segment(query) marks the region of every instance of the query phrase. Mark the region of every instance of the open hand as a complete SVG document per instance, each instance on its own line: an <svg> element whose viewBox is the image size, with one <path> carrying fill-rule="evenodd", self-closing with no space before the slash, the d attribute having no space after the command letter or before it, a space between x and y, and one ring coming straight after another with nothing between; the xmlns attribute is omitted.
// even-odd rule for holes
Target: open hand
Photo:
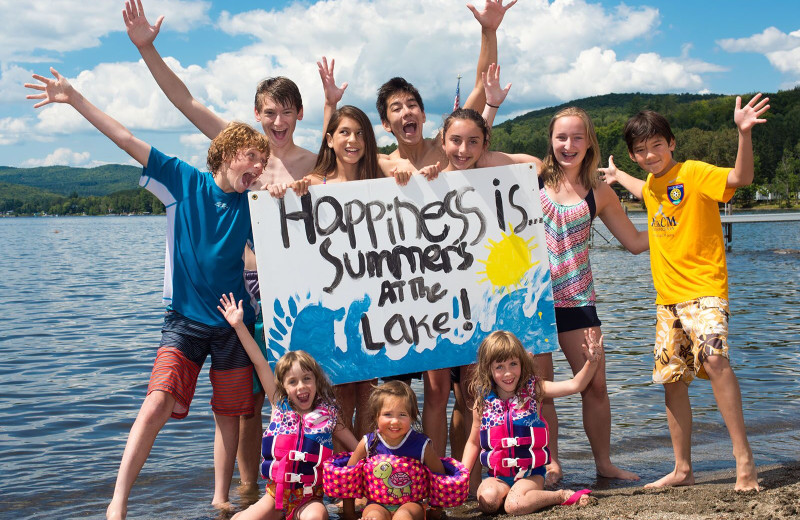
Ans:
<svg viewBox="0 0 800 520"><path fill-rule="evenodd" d="M584 334L586 343L582 345L584 353L584 356L589 363L596 364L600 362L604 357L604 350L603 346L604 336L601 334L598 340L594 329L585 329Z"/></svg>
<svg viewBox="0 0 800 520"><path fill-rule="evenodd" d="M158 17L156 24L151 26L147 20L144 12L141 0L136 1L130 0L125 3L125 9L122 13L128 35L134 45L139 48L152 44L159 32L162 23L164 19L163 15Z"/></svg>
<svg viewBox="0 0 800 520"><path fill-rule="evenodd" d="M242 300L239 300L237 307L233 293L230 293L230 296L223 294L220 300L221 306L217 306L217 309L222 313L226 320L230 325L235 327L238 324L243 323L243 314Z"/></svg>
<svg viewBox="0 0 800 520"><path fill-rule="evenodd" d="M467 4L467 6L473 14L475 18L481 25L483 29L496 31L502 21L506 11L515 4L517 0L513 0L504 7L503 0L486 0L483 11L479 11L471 4Z"/></svg>
<svg viewBox="0 0 800 520"><path fill-rule="evenodd" d="M734 116L734 120L740 132L749 132L755 124L766 123L766 119L760 118L770 107L768 104L770 98L766 97L759 102L759 98L763 95L758 92L743 108L741 105L741 97L737 95Z"/></svg>
<svg viewBox="0 0 800 520"><path fill-rule="evenodd" d="M347 82L343 83L340 88L335 85L334 75L335 59L332 59L329 66L326 58L324 55L321 62L317 62L320 77L322 81L326 105L333 106L337 105L342 98L348 84Z"/></svg>
<svg viewBox="0 0 800 520"><path fill-rule="evenodd" d="M609 185L613 185L614 183L618 182L617 173L618 170L614 163L613 159L613 155L610 155L608 161L608 167L602 168L598 168L598 172L600 173L600 179Z"/></svg>
<svg viewBox="0 0 800 520"><path fill-rule="evenodd" d="M511 83L507 84L505 88L500 88L500 66L492 62L486 72L481 72L486 99L486 104L492 105L494 107L498 107L502 104L508 93L511 87Z"/></svg>
<svg viewBox="0 0 800 520"><path fill-rule="evenodd" d="M75 91L67 79L62 76L51 66L50 71L55 79L48 78L34 73L32 77L41 83L25 83L24 87L43 92L40 94L28 94L25 99L39 99L44 100L35 104L33 108L39 108L51 103L70 103L74 97Z"/></svg>

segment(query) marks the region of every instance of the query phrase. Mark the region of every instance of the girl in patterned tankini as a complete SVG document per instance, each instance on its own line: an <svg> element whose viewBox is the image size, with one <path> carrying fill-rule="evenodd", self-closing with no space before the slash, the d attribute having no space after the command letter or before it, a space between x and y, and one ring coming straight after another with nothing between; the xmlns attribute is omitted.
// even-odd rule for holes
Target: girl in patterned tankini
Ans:
<svg viewBox="0 0 800 520"><path fill-rule="evenodd" d="M369 400L368 409L371 420L372 430L361 439L348 462L348 466L356 465L359 461L378 455L392 455L419 461L435 473L444 474L445 470L442 461L431 445L429 437L419 432L419 415L416 396L411 388L403 382L394 380L383 384L374 389ZM424 520L425 510L420 502L408 501L397 506L369 502L362 512L362 519L379 520L389 520L398 512L405 518Z"/></svg>
<svg viewBox="0 0 800 520"><path fill-rule="evenodd" d="M331 456L334 437L347 449L354 449L358 443L351 431L344 426L339 408L335 402L331 385L318 363L305 351L289 351L277 361L274 374L255 341L242 322L242 302L236 303L232 295L222 295L218 308L234 329L252 361L273 410L271 421L263 436L262 445L262 477L267 479L266 493L258 502L232 517L237 520L280 518L284 511L288 519L329 518L322 500L322 466L324 461Z"/></svg>
<svg viewBox="0 0 800 520"><path fill-rule="evenodd" d="M527 514L552 505L585 505L588 501L588 489L577 491L568 490L544 491L544 483L547 463L549 459L547 422L539 414L541 399L559 397L581 392L593 377L603 358L602 335L597 342L595 333L587 330L583 347L584 365L573 378L566 381L553 382L537 377L534 370L534 359L514 334L506 331L494 331L479 346L477 365L470 387L476 398L470 435L465 448L462 463L470 470L480 454L480 463L487 467L489 476L482 481L477 491L478 508L485 513L494 513L504 506L506 513L513 515Z"/></svg>

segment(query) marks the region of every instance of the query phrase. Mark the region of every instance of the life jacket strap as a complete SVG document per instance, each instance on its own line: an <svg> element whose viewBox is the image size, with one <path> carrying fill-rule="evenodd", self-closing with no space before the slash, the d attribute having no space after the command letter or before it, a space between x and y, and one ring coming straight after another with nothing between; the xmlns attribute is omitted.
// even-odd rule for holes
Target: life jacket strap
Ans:
<svg viewBox="0 0 800 520"><path fill-rule="evenodd" d="M294 473L290 473L288 472L284 474L284 483L300 483L306 486L313 485L316 479L314 475L305 475Z"/></svg>
<svg viewBox="0 0 800 520"><path fill-rule="evenodd" d="M288 454L288 458L292 461L311 462L319 462L320 458L318 455L295 450L291 450Z"/></svg>
<svg viewBox="0 0 800 520"><path fill-rule="evenodd" d="M530 437L511 437L507 438L503 438L500 443L502 448L509 448L519 446L523 446L532 444L534 438Z"/></svg>
<svg viewBox="0 0 800 520"><path fill-rule="evenodd" d="M501 466L504 468L519 467L526 468L532 466L533 459L529 458L503 458L501 461Z"/></svg>

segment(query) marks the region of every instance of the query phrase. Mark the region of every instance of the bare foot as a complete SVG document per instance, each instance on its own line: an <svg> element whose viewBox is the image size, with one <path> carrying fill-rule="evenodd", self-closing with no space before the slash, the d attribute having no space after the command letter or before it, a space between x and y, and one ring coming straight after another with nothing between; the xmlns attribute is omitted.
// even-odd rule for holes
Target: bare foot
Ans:
<svg viewBox="0 0 800 520"><path fill-rule="evenodd" d="M217 502L215 501L211 504L215 509L222 510L227 511L225 510L230 510L233 508L231 502L226 500L227 501L221 501Z"/></svg>
<svg viewBox="0 0 800 520"><path fill-rule="evenodd" d="M691 471L686 472L676 470L666 475L657 481L649 483L644 486L645 489L677 486L690 486L695 484L693 473Z"/></svg>
<svg viewBox="0 0 800 520"><path fill-rule="evenodd" d="M545 479L545 488L551 488L557 485L558 482L563 478L563 474L562 469L559 462L554 461L545 467L547 471Z"/></svg>
<svg viewBox="0 0 800 520"><path fill-rule="evenodd" d="M737 477L734 489L741 492L750 491L760 491L757 480L757 469L751 456L746 462L739 463L737 459Z"/></svg>
<svg viewBox="0 0 800 520"><path fill-rule="evenodd" d="M589 504L591 499L588 494L589 490L583 490L584 494L579 497L576 502L567 503L571 497L575 494L575 490L561 490L563 500L561 505L574 505L580 507L585 506Z"/></svg>
<svg viewBox="0 0 800 520"><path fill-rule="evenodd" d="M112 499L112 501L109 505L107 509L106 516L107 520L124 520L127 515L127 503L122 501L118 502Z"/></svg>
<svg viewBox="0 0 800 520"><path fill-rule="evenodd" d="M597 475L604 478L627 480L640 480L640 478L637 474L620 468L610 463L608 466L601 468L597 466Z"/></svg>

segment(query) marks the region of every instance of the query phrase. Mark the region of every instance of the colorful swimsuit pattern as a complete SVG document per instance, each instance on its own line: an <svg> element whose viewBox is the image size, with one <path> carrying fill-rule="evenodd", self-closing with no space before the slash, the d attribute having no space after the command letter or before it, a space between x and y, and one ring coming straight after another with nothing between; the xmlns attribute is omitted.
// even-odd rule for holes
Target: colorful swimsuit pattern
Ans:
<svg viewBox="0 0 800 520"><path fill-rule="evenodd" d="M371 432L365 435L365 444L368 450L368 458L380 455L392 455L396 457L411 459L423 463L426 446L430 441L426 435L410 429L403 440L396 446L388 446L378 432ZM383 481L381 485L386 487L387 494L395 494L399 492L404 496L406 486L410 494L410 488L407 482L398 482L398 477L403 474L400 468L389 466L386 470L386 474L375 473L375 477ZM386 509L393 512L398 509L400 505L381 503ZM370 480L375 483L375 478Z"/></svg>
<svg viewBox="0 0 800 520"><path fill-rule="evenodd" d="M550 199L540 178L539 186L551 273L551 278L555 307L579 307L595 305L595 294L591 269L589 261L589 244L592 223L596 209L593 190L590 190L585 199L574 205L562 205Z"/></svg>

